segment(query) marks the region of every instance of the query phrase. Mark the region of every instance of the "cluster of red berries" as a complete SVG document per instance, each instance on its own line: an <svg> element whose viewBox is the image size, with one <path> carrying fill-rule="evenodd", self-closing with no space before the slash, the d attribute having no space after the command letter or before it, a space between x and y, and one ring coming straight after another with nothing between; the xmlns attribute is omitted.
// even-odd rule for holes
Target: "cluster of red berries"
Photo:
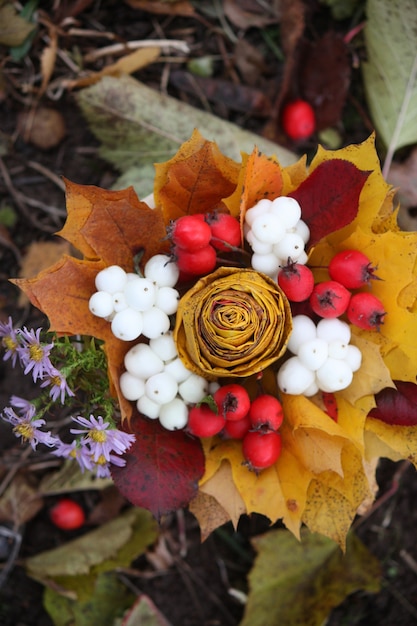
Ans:
<svg viewBox="0 0 417 626"><path fill-rule="evenodd" d="M223 438L242 439L242 449L245 460L249 468L256 471L269 467L277 461L281 451L281 437L278 431L283 421L283 408L278 399L271 395L265 394L260 395L251 402L248 392L241 384L232 383L220 387L213 395L211 403L204 402L191 408L188 418L188 431L192 434L199 437L209 437L220 434Z"/></svg>
<svg viewBox="0 0 417 626"><path fill-rule="evenodd" d="M308 300L312 311L321 317L326 319L340 317L345 313L350 323L362 329L369 330L378 329L383 322L386 314L382 302L374 295L368 292L359 292L352 295L351 290L359 289L369 286L371 279L376 279L375 270L367 256L361 252L349 249L337 253L331 260L328 268L330 280L314 284L314 277L310 268L305 265L289 262L280 272L278 276L278 284L291 302L303 302Z"/></svg>
<svg viewBox="0 0 417 626"><path fill-rule="evenodd" d="M239 221L228 213L214 211L210 213L201 213L180 217L170 226L170 235L174 245L173 251L178 267L183 274L191 276L202 276L213 271L217 262L217 252L228 252L241 245L241 229Z"/></svg>

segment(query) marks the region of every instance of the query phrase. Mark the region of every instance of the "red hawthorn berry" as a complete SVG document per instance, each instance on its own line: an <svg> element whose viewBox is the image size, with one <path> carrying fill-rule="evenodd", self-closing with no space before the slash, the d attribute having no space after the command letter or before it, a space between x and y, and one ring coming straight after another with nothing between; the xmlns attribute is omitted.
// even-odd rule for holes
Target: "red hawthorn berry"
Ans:
<svg viewBox="0 0 417 626"><path fill-rule="evenodd" d="M211 238L211 231L209 225L205 222L203 214L197 214L193 215L188 215L181 217L174 221L170 228L170 233L173 243L179 248L190 252L198 250L209 245Z"/></svg>
<svg viewBox="0 0 417 626"><path fill-rule="evenodd" d="M197 405L191 408L189 412L187 430L192 434L198 437L211 437L219 433L223 428L225 424L225 420L223 416L214 412L207 403L202 403L201 405Z"/></svg>
<svg viewBox="0 0 417 626"><path fill-rule="evenodd" d="M314 287L314 277L312 271L305 265L291 262L282 268L278 274L278 284L288 298L292 302L301 302L307 300L310 296Z"/></svg>
<svg viewBox="0 0 417 626"><path fill-rule="evenodd" d="M219 413L227 420L237 421L243 418L248 414L250 407L250 399L248 393L244 387L238 384L232 383L220 387L214 394L213 398L218 408Z"/></svg>
<svg viewBox="0 0 417 626"><path fill-rule="evenodd" d="M216 252L212 245L206 245L206 246L197 250L191 251L176 247L174 249L174 253L178 267L183 274L190 276L200 276L208 274L214 270L217 260Z"/></svg>
<svg viewBox="0 0 417 626"><path fill-rule="evenodd" d="M272 466L278 459L280 455L282 446L281 437L277 432L271 431L264 433L257 431L249 431L245 436L242 443L242 449L243 455L250 469L257 471Z"/></svg>
<svg viewBox="0 0 417 626"><path fill-rule="evenodd" d="M370 284L371 279L379 278L374 274L376 267L372 266L371 262L367 256L358 250L348 250L344 250L336 254L330 261L328 269L330 276L333 280L337 281L349 289L358 289Z"/></svg>
<svg viewBox="0 0 417 626"><path fill-rule="evenodd" d="M301 140L306 139L314 133L316 126L315 114L311 105L303 99L297 99L285 105L282 112L281 121L284 132L293 140Z"/></svg>
<svg viewBox="0 0 417 626"><path fill-rule="evenodd" d="M218 250L224 252L230 252L232 248L240 247L242 235L241 232L241 228L239 220L227 213L212 212L206 215L205 219L211 230L212 235L211 244L214 247Z"/></svg>
<svg viewBox="0 0 417 626"><path fill-rule="evenodd" d="M73 500L68 498L62 498L50 509L49 514L52 523L58 528L65 530L73 530L81 527L85 522L85 513L81 506Z"/></svg>
<svg viewBox="0 0 417 626"><path fill-rule="evenodd" d="M370 293L365 292L355 294L351 297L347 311L347 316L350 323L362 329L369 330L379 330L380 326L384 323L384 319L386 312L382 303L377 297Z"/></svg>
<svg viewBox="0 0 417 626"><path fill-rule="evenodd" d="M249 416L253 429L265 432L279 430L284 418L283 408L278 399L271 395L267 394L262 394L252 401L249 411Z"/></svg>
<svg viewBox="0 0 417 626"><path fill-rule="evenodd" d="M231 419L225 421L223 430L221 434L226 439L243 439L246 434L250 429L252 425L248 415L239 420L229 420Z"/></svg>
<svg viewBox="0 0 417 626"><path fill-rule="evenodd" d="M340 316L347 310L351 296L350 292L340 283L336 281L324 281L315 285L309 300L312 310L318 315L323 318L335 318Z"/></svg>

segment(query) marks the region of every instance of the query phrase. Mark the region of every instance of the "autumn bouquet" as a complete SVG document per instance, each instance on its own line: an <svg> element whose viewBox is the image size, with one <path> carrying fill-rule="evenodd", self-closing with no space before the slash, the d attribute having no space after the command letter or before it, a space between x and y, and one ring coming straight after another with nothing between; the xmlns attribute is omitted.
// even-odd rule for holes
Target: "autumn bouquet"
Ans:
<svg viewBox="0 0 417 626"><path fill-rule="evenodd" d="M80 255L66 257L34 278L14 280L47 317L58 342L73 337L92 338L106 359L105 373L112 405L106 416L78 417L77 432L89 446L89 470L102 460L120 491L134 504L149 509L157 517L187 504L200 522L203 537L228 519L236 523L242 513L260 512L273 522L279 519L298 537L302 524L343 544L352 520L363 503L372 500L376 458L416 460L417 428L415 422L417 344L416 289L417 234L398 229L392 188L383 180L373 139L336 151L319 150L308 167L305 157L287 168L256 150L236 164L196 131L169 162L156 165L154 194L140 202L133 190L109 191L67 182L67 220L59 235L71 243ZM11 347L11 328L2 331L3 343ZM80 443L74 443L71 456L79 458ZM37 418L33 411L27 425ZM13 338L17 347L22 334Z"/></svg>

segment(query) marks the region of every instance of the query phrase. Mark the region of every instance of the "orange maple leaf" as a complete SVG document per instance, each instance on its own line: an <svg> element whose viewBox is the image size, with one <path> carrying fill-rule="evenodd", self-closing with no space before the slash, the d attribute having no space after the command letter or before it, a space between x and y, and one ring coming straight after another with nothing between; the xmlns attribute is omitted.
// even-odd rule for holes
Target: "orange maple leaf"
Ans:
<svg viewBox="0 0 417 626"><path fill-rule="evenodd" d="M133 342L121 342L115 338L107 321L93 315L88 308L89 300L95 289L95 278L98 272L108 265L120 265L126 271L133 271L135 255L140 254L142 264L150 257L167 249L165 225L160 211L151 209L144 203L139 201L132 188L120 191L110 191L91 186L79 185L66 180L68 218L63 228L58 234L74 245L85 257L81 260L67 255L51 267L30 279L15 279L11 281L26 293L33 305L40 309L49 319L50 329L60 335L88 335L103 341L108 363L108 373L112 391L117 395L123 417L131 418L132 404L125 400L120 391L119 379L123 369L123 359Z"/></svg>

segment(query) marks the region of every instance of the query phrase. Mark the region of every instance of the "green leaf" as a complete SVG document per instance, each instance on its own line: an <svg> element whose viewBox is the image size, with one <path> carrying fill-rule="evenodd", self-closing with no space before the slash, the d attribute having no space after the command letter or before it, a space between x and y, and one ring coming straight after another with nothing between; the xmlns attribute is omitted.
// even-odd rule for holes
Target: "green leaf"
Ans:
<svg viewBox="0 0 417 626"><path fill-rule="evenodd" d="M77 586L77 577L86 577L85 584L81 589L88 595L89 580L87 580L90 575L114 569L119 566L128 566L136 557L144 552L147 546L154 542L157 536L157 528L156 523L149 512L138 508L133 508L102 526L86 534L55 549L49 550L27 559L25 563L28 575L45 584L49 579L54 579L65 589L71 589Z"/></svg>
<svg viewBox="0 0 417 626"><path fill-rule="evenodd" d="M253 541L258 554L253 568L249 575L250 592L243 620L239 626L320 626L333 608L339 604L350 594L359 590L378 593L380 586L380 564L352 532L348 537L346 554L342 553L339 547L330 539L318 534L303 534L301 543L297 541L292 534L285 530L269 531Z"/></svg>
<svg viewBox="0 0 417 626"><path fill-rule="evenodd" d="M44 593L44 606L56 626L97 626L113 626L116 618L121 617L123 613L131 604L133 600L133 596L120 581L115 573L100 574L94 584L94 590L91 596L83 602L61 595L51 588L47 588Z"/></svg>
<svg viewBox="0 0 417 626"><path fill-rule="evenodd" d="M263 153L276 154L283 166L296 162L297 158L294 154L259 136L244 130L233 124L156 91L128 76L123 76L119 78L105 77L96 84L81 91L77 97L78 104L89 123L91 130L102 143L100 150L100 155L123 173L129 170L129 183L134 185L140 197L145 197L150 192L149 169L145 175L145 184L143 190L141 184L142 171L137 171L138 181L133 180L135 173L133 169L168 160L176 153L180 145L190 138L196 127L205 138L216 142L223 153L231 158L240 160L241 151L251 153L255 143Z"/></svg>
<svg viewBox="0 0 417 626"><path fill-rule="evenodd" d="M383 141L392 153L399 148L417 142L417 5L415 0L368 0L366 9L367 19L365 30L365 39L367 51L367 62L363 63L363 72L366 94L372 118Z"/></svg>

